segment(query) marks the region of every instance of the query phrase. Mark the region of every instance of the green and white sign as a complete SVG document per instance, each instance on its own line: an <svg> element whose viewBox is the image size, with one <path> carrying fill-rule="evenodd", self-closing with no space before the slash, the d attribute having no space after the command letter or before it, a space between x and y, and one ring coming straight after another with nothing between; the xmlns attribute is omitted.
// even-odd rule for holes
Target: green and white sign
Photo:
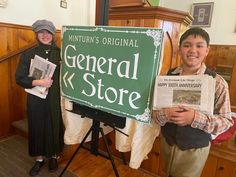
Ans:
<svg viewBox="0 0 236 177"><path fill-rule="evenodd" d="M121 116L135 119L139 121L146 122L150 122L150 111L152 100L152 96L155 77L160 68L160 56L163 39L163 33L162 29L150 28L129 28L111 27L97 26L93 27L75 26L63 26L62 33L62 62L61 85L62 96L80 104Z"/></svg>

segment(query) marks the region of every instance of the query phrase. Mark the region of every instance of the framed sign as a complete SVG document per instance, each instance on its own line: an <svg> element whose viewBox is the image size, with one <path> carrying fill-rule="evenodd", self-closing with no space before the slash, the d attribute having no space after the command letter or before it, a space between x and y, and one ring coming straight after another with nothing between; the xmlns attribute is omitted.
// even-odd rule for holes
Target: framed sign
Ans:
<svg viewBox="0 0 236 177"><path fill-rule="evenodd" d="M205 3L194 3L192 6L192 15L194 19L192 23L192 26L199 26L206 27L210 27L211 23L212 15L213 10L214 2L209 2Z"/></svg>
<svg viewBox="0 0 236 177"><path fill-rule="evenodd" d="M65 8L67 8L67 4L66 0L61 0L60 3L60 7Z"/></svg>
<svg viewBox="0 0 236 177"><path fill-rule="evenodd" d="M73 26L63 26L62 31L62 57L61 80L61 92L64 97L80 104L116 115L123 117L131 118L143 122L150 122L150 112L152 104L152 97L155 78L160 68L160 57L163 38L163 33L162 29L152 28L129 28L97 26L93 27Z"/></svg>

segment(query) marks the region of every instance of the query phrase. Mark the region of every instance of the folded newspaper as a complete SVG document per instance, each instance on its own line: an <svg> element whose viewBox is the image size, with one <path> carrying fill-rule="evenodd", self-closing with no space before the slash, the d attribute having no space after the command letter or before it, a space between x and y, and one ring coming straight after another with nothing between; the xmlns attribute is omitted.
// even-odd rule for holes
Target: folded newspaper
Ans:
<svg viewBox="0 0 236 177"><path fill-rule="evenodd" d="M215 84L215 80L212 76L206 75L190 75L186 76L157 76L156 78L154 91L153 104L153 111L161 108L174 107L178 105L184 105L207 114L213 114L214 106Z"/></svg>
<svg viewBox="0 0 236 177"><path fill-rule="evenodd" d="M41 57L37 55L35 55L34 59L31 59L31 63L30 67L29 74L30 77L34 77L37 80L43 79L48 77L52 77L56 67L56 65ZM36 86L30 89L25 89L26 92L32 94L41 98L45 99L48 93L48 89L45 87L40 86Z"/></svg>

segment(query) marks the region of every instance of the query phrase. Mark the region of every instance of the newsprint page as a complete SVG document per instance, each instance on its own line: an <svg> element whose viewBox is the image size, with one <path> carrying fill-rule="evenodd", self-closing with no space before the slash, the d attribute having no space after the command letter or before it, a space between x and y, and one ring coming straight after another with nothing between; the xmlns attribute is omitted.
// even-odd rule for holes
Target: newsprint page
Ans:
<svg viewBox="0 0 236 177"><path fill-rule="evenodd" d="M29 72L29 76L32 77L33 77L37 80L43 79L48 77L52 77L56 67L56 65L41 57L37 55L35 55L34 59L31 59L31 64ZM26 92L32 94L41 98L45 99L48 93L48 89L44 87L40 86L36 86L30 89L25 89Z"/></svg>
<svg viewBox="0 0 236 177"><path fill-rule="evenodd" d="M186 76L158 76L156 77L154 93L153 104L153 111L161 108L174 107L178 105L184 105L200 111L211 115L213 114L214 104L215 84L215 80L212 76L206 75L190 75Z"/></svg>

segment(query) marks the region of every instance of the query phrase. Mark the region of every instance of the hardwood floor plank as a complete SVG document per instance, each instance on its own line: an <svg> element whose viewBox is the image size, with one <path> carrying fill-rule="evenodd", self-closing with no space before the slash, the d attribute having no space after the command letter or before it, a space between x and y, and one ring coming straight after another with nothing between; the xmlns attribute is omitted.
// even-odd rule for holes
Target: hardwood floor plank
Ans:
<svg viewBox="0 0 236 177"><path fill-rule="evenodd" d="M68 168L71 171L75 173L80 177L116 177L114 171L112 167L111 161L101 156L100 155L96 156L90 153L91 152L82 148L81 148L74 158L70 164ZM122 160L118 159L119 158L114 157L115 164L117 169L120 176L121 177L158 177L157 175L149 174L146 172L142 170L136 170L131 168L127 165L123 164ZM64 167L72 155L73 152L75 151L76 147L66 147L59 164Z"/></svg>

